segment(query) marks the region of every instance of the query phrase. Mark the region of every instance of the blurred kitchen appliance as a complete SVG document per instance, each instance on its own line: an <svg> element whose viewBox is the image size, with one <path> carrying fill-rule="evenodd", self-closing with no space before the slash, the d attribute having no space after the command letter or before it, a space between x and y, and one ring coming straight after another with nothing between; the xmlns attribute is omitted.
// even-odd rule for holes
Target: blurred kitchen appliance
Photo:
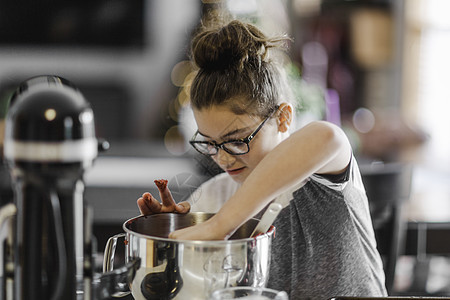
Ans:
<svg viewBox="0 0 450 300"><path fill-rule="evenodd" d="M0 210L1 224L7 222L10 232L3 247L3 299L94 299L106 298L111 295L110 289L117 287L114 276L121 282L127 282L127 276L134 276L126 268L114 273L99 275L93 273L91 215L83 198L84 185L83 178L85 170L92 165L100 145L95 136L94 117L91 107L76 87L68 81L58 76L37 76L22 83L12 97L6 120L4 148L4 156L11 172L14 191L14 204L9 204Z"/></svg>

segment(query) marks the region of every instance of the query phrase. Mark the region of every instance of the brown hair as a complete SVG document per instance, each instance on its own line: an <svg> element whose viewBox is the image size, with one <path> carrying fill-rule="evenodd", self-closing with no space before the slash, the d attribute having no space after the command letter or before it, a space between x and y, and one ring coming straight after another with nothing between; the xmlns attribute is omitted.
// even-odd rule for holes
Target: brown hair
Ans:
<svg viewBox="0 0 450 300"><path fill-rule="evenodd" d="M260 116L267 116L280 101L284 100L284 90L288 90L287 84L277 63L269 55L272 48L277 49L282 49L288 39L287 37L268 38L257 28L253 25L234 20L224 26L220 27L210 25L206 28L202 28L192 40L191 45L191 59L199 69L191 85L191 105L197 109L209 108L214 105L227 105L235 114L243 114L247 113ZM243 101L234 101L238 98Z"/></svg>

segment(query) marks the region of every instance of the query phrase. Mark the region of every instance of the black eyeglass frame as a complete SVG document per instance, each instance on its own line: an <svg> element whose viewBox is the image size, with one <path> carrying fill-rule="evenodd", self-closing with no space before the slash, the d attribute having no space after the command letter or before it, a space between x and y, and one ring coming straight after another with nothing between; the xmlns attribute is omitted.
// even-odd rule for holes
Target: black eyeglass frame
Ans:
<svg viewBox="0 0 450 300"><path fill-rule="evenodd" d="M250 150L249 144L256 135L261 129L264 125L278 110L279 106L277 105L274 109L259 125L252 133L245 138L241 139L231 140L225 141L221 143L217 143L214 141L196 141L195 139L199 132L197 130L194 135L189 142L197 152L207 156L212 156L218 154L219 148L232 155L242 155L247 154ZM230 144L232 143L244 143L247 147L247 151L240 153L236 153L230 150L225 147L226 144ZM203 144L213 146L216 151L213 153L205 153L198 149L194 144Z"/></svg>

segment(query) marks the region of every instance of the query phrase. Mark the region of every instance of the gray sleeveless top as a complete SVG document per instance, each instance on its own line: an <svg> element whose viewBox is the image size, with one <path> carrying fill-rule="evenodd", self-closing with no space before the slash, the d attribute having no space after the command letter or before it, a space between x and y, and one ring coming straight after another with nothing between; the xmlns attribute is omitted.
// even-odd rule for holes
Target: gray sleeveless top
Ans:
<svg viewBox="0 0 450 300"><path fill-rule="evenodd" d="M356 160L353 157L345 172L337 176L325 176L313 175L306 181L280 195L274 201L282 203L284 207L275 221L276 233L272 247L271 265L269 276L268 287L288 292L290 300L301 299L326 299L337 296L386 296L384 272L381 259L377 249L366 195ZM191 211L202 211L216 213L239 187L225 172L214 177L200 186L190 197Z"/></svg>
<svg viewBox="0 0 450 300"><path fill-rule="evenodd" d="M290 295L290 299L326 299L336 296L383 296L387 295L384 283L384 273L380 256L377 250L367 199L360 175L356 160L352 159L351 163L345 173L340 176L323 177L314 175L300 188L293 192L293 198L281 212L274 224L276 228L276 236L273 241L271 266L268 286L275 289L287 291Z"/></svg>

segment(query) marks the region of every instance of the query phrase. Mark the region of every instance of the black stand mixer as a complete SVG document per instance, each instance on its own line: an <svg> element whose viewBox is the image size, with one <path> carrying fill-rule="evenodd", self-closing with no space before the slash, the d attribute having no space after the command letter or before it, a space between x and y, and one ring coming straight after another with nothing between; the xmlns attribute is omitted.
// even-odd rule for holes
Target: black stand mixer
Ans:
<svg viewBox="0 0 450 300"><path fill-rule="evenodd" d="M14 189L14 204L9 204L0 210L1 222L9 225L10 234L3 244L3 299L65 299L109 299L113 293L126 291L128 287L126 283L134 276L136 262L106 274L98 274L94 272L92 236L92 216L83 199L84 184L83 177L85 170L90 167L96 157L100 143L95 136L94 115L90 106L78 89L65 79L55 76L39 76L30 79L21 84L12 97L9 111L7 115L4 145L4 156L11 172Z"/></svg>

